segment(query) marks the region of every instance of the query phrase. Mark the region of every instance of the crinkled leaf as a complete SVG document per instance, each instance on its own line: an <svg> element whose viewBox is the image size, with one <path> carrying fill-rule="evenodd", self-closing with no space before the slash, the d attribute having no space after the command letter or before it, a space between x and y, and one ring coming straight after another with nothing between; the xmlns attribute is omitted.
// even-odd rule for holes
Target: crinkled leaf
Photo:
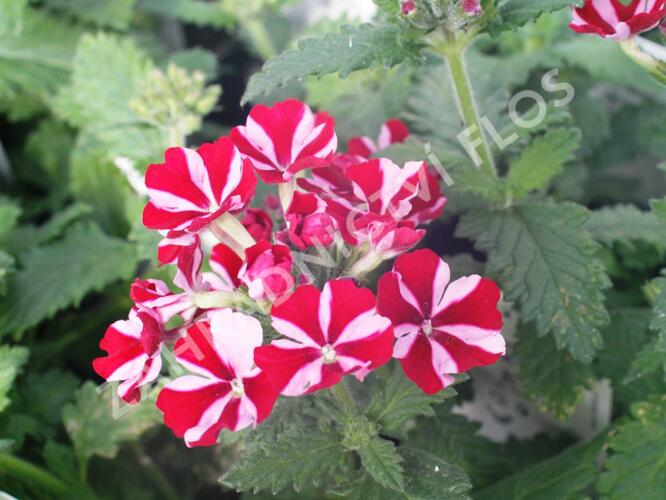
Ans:
<svg viewBox="0 0 666 500"><path fill-rule="evenodd" d="M585 227L597 241L609 245L619 241L629 245L632 241L643 241L653 244L661 249L666 248L666 222L661 220L651 212L645 212L632 205L619 205L612 207L607 207L592 211L589 219L585 225Z"/></svg>
<svg viewBox="0 0 666 500"><path fill-rule="evenodd" d="M59 22L47 14L30 9L25 10L22 29L19 34L0 33L0 89L0 100L12 100L21 95L27 95L42 101L52 94L56 86L65 82L71 68L71 61L80 31L65 23Z"/></svg>
<svg viewBox="0 0 666 500"><path fill-rule="evenodd" d="M619 422L609 441L610 456L605 463L604 471L597 484L597 488L604 498L615 499L636 498L637 496L645 500L662 499L666 488L666 423L666 395L636 404L631 407L632 418Z"/></svg>
<svg viewBox="0 0 666 500"><path fill-rule="evenodd" d="M222 8L221 2L210 2L202 0L142 0L139 4L139 9L156 14L173 17L198 26L210 26L216 28L228 28L233 26L235 22L235 17Z"/></svg>
<svg viewBox="0 0 666 500"><path fill-rule="evenodd" d="M392 499L419 500L438 500L444 498L466 499L472 486L467 476L462 470L430 452L411 447L399 448L400 455L404 458L405 480L405 489L401 492L385 488L367 476L348 484L339 491L340 495L350 500L383 500L388 498Z"/></svg>
<svg viewBox="0 0 666 500"><path fill-rule="evenodd" d="M0 197L0 245L3 245L7 240L11 232L15 227L21 213L20 207L14 202L8 198Z"/></svg>
<svg viewBox="0 0 666 500"><path fill-rule="evenodd" d="M219 70L218 65L217 56L212 52L197 47L175 52L170 56L170 61L189 72L200 71L205 75L207 80L214 80L217 76Z"/></svg>
<svg viewBox="0 0 666 500"><path fill-rule="evenodd" d="M475 494L474 498L479 500L504 498L518 500L536 499L543 500L560 500L564 498L580 498L587 487L595 481L597 473L596 460L605 441L606 436L602 435L588 443L572 447L553 457L538 463L502 480L495 484Z"/></svg>
<svg viewBox="0 0 666 500"><path fill-rule="evenodd" d="M367 379L372 396L365 413L369 419L379 424L382 433L390 435L401 435L404 431L403 427L406 422L418 416L430 416L434 414L432 406L440 403L446 399L452 397L456 394L455 389L451 387L432 396L425 395L419 388L406 378L397 361L389 367L383 368L372 374L371 378Z"/></svg>
<svg viewBox="0 0 666 500"><path fill-rule="evenodd" d="M405 60L417 58L420 46L417 42L404 38L401 31L395 26L376 26L369 24L364 24L358 27L343 25L339 33L329 34L322 38L307 38L299 41L297 50L290 50L268 60L260 72L251 77L241 103L246 103L264 94L293 80L313 75L318 76L338 72L342 78L356 70L380 66L391 67Z"/></svg>
<svg viewBox="0 0 666 500"><path fill-rule="evenodd" d="M666 278L662 277L654 280L652 284L657 288L658 292L654 302L652 319L650 323L650 328L657 334L656 349L664 356L666 356ZM666 372L666 359L664 362L664 369Z"/></svg>
<svg viewBox="0 0 666 500"><path fill-rule="evenodd" d="M101 27L108 27L120 30L127 29L132 18L133 10L136 0L47 0L46 5L51 8L61 10L85 22L88 22Z"/></svg>
<svg viewBox="0 0 666 500"><path fill-rule="evenodd" d="M21 260L23 268L11 276L8 285L8 294L0 304L0 336L11 333L17 338L22 332L53 316L57 311L73 305L77 306L87 293L100 290L115 280L130 278L134 271L136 263L134 247L126 242L106 236L96 226L89 224L80 224L69 230L64 239L50 245L31 249Z"/></svg>
<svg viewBox="0 0 666 500"><path fill-rule="evenodd" d="M9 405L10 401L8 395L13 385L14 380L19 374L28 357L28 350L23 347L0 346L0 413Z"/></svg>
<svg viewBox="0 0 666 500"><path fill-rule="evenodd" d="M359 454L363 468L376 482L382 486L391 490L404 491L404 485L403 468L401 464L402 458L398 453L395 446L392 442L380 437L372 437L369 442L357 450Z"/></svg>
<svg viewBox="0 0 666 500"><path fill-rule="evenodd" d="M153 65L143 52L138 49L132 41L111 35L101 33L96 35L86 34L81 37L75 54L71 83L67 93L75 101L58 107L58 111L61 116L79 126L91 124L98 128L124 125L138 121L129 106L129 101L137 95L139 84Z"/></svg>
<svg viewBox="0 0 666 500"><path fill-rule="evenodd" d="M539 337L533 329L524 327L519 336L514 348L519 364L521 377L526 394L531 398L537 400L544 409L553 413L559 418L564 418L570 415L581 400L584 389L588 387L594 378L594 373L591 367L576 360L570 352L557 349L554 339L550 336Z"/></svg>
<svg viewBox="0 0 666 500"><path fill-rule="evenodd" d="M500 451L499 445L478 434L481 424L467 420L464 416L451 413L451 409L443 406L437 409L435 417L421 420L416 428L410 435L410 445L431 453L439 458L464 470L471 478L475 486L485 485L494 480L505 471L508 467L508 460Z"/></svg>
<svg viewBox="0 0 666 500"><path fill-rule="evenodd" d="M55 213L52 218L40 226L36 226L28 224L20 226L13 232L10 247L11 251L18 254L28 249L45 244L59 237L76 222L92 212L90 206L80 203L75 203Z"/></svg>
<svg viewBox="0 0 666 500"><path fill-rule="evenodd" d="M74 397L74 402L64 407L62 413L63 422L75 449L77 457L80 462L85 462L91 457L95 455L107 458L112 458L116 456L120 445L124 442L137 439L144 431L161 421L161 416L159 412L150 401L144 401L140 404L129 408L123 407L128 412L119 412L114 415L114 404L121 404L113 386L108 386L99 394L96 385L93 381L87 381L77 390Z"/></svg>
<svg viewBox="0 0 666 500"><path fill-rule="evenodd" d="M523 198L532 191L545 189L551 180L563 171L565 163L571 159L580 142L581 137L579 129L566 129L561 128L550 130L543 135L534 139L522 153L520 157L511 163L506 182L510 193L517 199Z"/></svg>
<svg viewBox="0 0 666 500"><path fill-rule="evenodd" d="M327 431L300 425L302 426L290 426L271 440L256 440L247 446L238 459L223 476L221 482L239 491L255 491L268 490L275 495L291 485L298 492L309 484L320 485L327 475L343 466L346 456L345 450L341 447L340 436L330 430ZM260 428L257 432L263 432Z"/></svg>
<svg viewBox="0 0 666 500"><path fill-rule="evenodd" d="M498 26L493 25L492 28L503 30L510 29L514 29L530 22L536 21L542 14L552 12L576 5L581 5L583 0L507 0L499 4L497 9L500 21Z"/></svg>
<svg viewBox="0 0 666 500"><path fill-rule="evenodd" d="M508 209L494 212L474 211L463 216L458 231L459 235L475 239L477 248L488 254L488 271L496 276L507 300L519 300L524 321L535 321L539 337L552 333L558 349L567 349L576 361L589 363L602 344L600 329L608 323L608 314L604 306L603 289L611 285L601 263L595 256L599 246L583 228L589 213L584 207L571 203L546 202L520 204Z"/></svg>
<svg viewBox="0 0 666 500"><path fill-rule="evenodd" d="M76 457L72 448L68 446L58 443L53 440L49 440L46 444L43 451L43 457L48 468L59 477L64 480L70 482L75 482L78 478L78 474L76 461Z"/></svg>

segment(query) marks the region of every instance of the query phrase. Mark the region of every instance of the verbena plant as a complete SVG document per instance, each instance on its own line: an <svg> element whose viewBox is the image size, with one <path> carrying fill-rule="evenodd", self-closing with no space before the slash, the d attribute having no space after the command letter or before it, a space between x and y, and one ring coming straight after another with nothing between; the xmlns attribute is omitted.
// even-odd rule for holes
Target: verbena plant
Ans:
<svg viewBox="0 0 666 500"><path fill-rule="evenodd" d="M297 8L289 1L111 0L0 1L0 172L4 190L0 205L0 491L32 498L179 498L221 493L286 498L661 498L666 490L666 280L659 276L666 253L666 185L658 164L666 158L664 1L378 0L373 23L349 24L324 19L293 33L285 15ZM226 33L225 56L241 47L266 63L250 77L240 103L249 105L247 119L222 125L206 118L220 99L217 56L200 48L169 51L159 43L158 22L172 44L184 25L212 27ZM517 401L518 417L496 413L506 398Z"/></svg>

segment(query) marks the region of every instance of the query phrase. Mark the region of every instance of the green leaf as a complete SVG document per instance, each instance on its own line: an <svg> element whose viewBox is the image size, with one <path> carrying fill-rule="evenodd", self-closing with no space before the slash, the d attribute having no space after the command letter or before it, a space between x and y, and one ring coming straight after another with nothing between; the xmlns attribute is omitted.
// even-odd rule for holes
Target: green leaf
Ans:
<svg viewBox="0 0 666 500"><path fill-rule="evenodd" d="M117 279L129 279L135 270L136 260L133 246L123 241L106 236L95 225L77 225L68 232L63 240L47 246L32 249L21 259L22 269L13 275L9 281L7 297L0 303L0 336L11 333L17 338L24 331L53 316L57 311L73 305L77 306L86 294L92 291L98 291Z"/></svg>
<svg viewBox="0 0 666 500"><path fill-rule="evenodd" d="M207 80L213 80L217 77L219 69L216 55L212 52L197 47L179 51L171 54L170 61L189 72L200 71L205 75Z"/></svg>
<svg viewBox="0 0 666 500"><path fill-rule="evenodd" d="M231 15L223 9L220 2L210 2L202 0L142 0L139 4L139 9L152 13L176 18L188 23L194 24L198 26L210 26L216 28L231 28L235 23L235 17Z"/></svg>
<svg viewBox="0 0 666 500"><path fill-rule="evenodd" d="M481 424L467 420L464 416L451 413L450 407L441 406L437 409L435 418L423 419L410 435L410 445L431 453L439 458L464 470L471 478L475 486L484 485L497 479L499 469L501 475L508 467L507 459L500 452L499 445L478 434Z"/></svg>
<svg viewBox="0 0 666 500"><path fill-rule="evenodd" d="M369 442L357 450L359 454L363 468L377 483L386 488L398 491L404 491L404 486L403 469L401 465L402 459L398 453L394 444L390 441L377 436L372 438Z"/></svg>
<svg viewBox="0 0 666 500"><path fill-rule="evenodd" d="M497 277L506 299L520 302L523 321L535 321L538 335L553 334L558 350L567 349L576 361L589 363L603 343L599 329L608 324L608 314L604 306L603 289L611 285L601 263L595 256L599 246L583 228L589 212L577 204L545 202L520 204L509 209L495 212L475 211L463 216L457 233L461 236L475 239L477 248L488 254L488 271Z"/></svg>
<svg viewBox="0 0 666 500"><path fill-rule="evenodd" d="M8 198L0 197L0 245L3 245L7 240L11 232L15 227L21 214L21 210L18 205Z"/></svg>
<svg viewBox="0 0 666 500"><path fill-rule="evenodd" d="M400 448L400 453L404 459L405 479L405 491L407 498L415 500L435 500L443 498L467 498L467 494L472 485L464 471L433 454L420 449L409 447Z"/></svg>
<svg viewBox="0 0 666 500"><path fill-rule="evenodd" d="M17 36L23 28L23 23L24 11L27 4L27 0L0 0L0 36L9 35Z"/></svg>
<svg viewBox="0 0 666 500"><path fill-rule="evenodd" d="M516 199L523 198L532 191L545 189L551 180L563 171L565 163L571 159L580 142L580 131L576 129L560 129L551 129L545 134L533 140L528 147L524 150L519 158L511 163L507 179L507 187Z"/></svg>
<svg viewBox="0 0 666 500"><path fill-rule="evenodd" d="M643 500L661 499L666 489L666 437L666 397L662 396L633 405L631 409L632 418L621 421L617 426L609 441L610 457L605 463L604 471L597 484L599 493L610 499L634 498L638 495Z"/></svg>
<svg viewBox="0 0 666 500"><path fill-rule="evenodd" d="M222 477L222 483L239 491L253 491L270 490L275 496L291 484L297 493L310 484L321 485L327 475L343 466L346 456L345 450L342 448L339 435L331 430L318 429L314 423L309 425L291 425L273 439L264 440L257 436L243 451L238 459ZM263 429L259 428L257 432L261 433Z"/></svg>
<svg viewBox="0 0 666 500"><path fill-rule="evenodd" d="M551 48L554 53L570 64L582 68L593 77L597 83L606 82L636 89L658 99L664 99L663 86L653 80L645 70L625 54L618 43L610 43L600 37L588 36L577 36L569 38L566 42L558 43ZM524 0L531 3L531 0Z"/></svg>
<svg viewBox="0 0 666 500"><path fill-rule="evenodd" d="M342 26L340 33L329 34L322 38L307 38L299 41L297 49L288 51L267 61L260 72L251 77L241 102L244 104L260 96L293 80L312 75L318 76L338 72L343 78L355 70L380 66L391 67L405 60L417 58L420 45L412 40L402 38L402 33L396 26L376 26L369 24L364 24L358 27Z"/></svg>
<svg viewBox="0 0 666 500"><path fill-rule="evenodd" d="M616 242L622 242L629 245L632 241L643 241L653 244L661 249L666 248L666 223L650 212L645 212L632 205L619 205L612 207L608 207L593 211L585 227L596 240L609 246Z"/></svg>
<svg viewBox="0 0 666 500"><path fill-rule="evenodd" d="M369 419L377 423L381 428L382 433L390 435L400 435L404 433L403 427L406 422L418 416L430 416L435 415L432 406L440 403L456 394L455 388L451 387L432 396L425 395L419 388L406 378L400 365L396 362L375 372L367 380L372 396L369 404L365 412Z"/></svg>
<svg viewBox="0 0 666 500"><path fill-rule="evenodd" d="M138 95L139 83L146 76L153 65L143 52L139 50L132 41L108 34L99 33L95 35L88 34L82 35L76 50L71 81L67 94L74 101L58 106L57 110L62 117L79 126L91 124L98 128L111 127L138 121L129 105L130 100Z"/></svg>
<svg viewBox="0 0 666 500"><path fill-rule="evenodd" d="M48 7L61 10L85 22L91 23L100 27L108 27L119 30L127 30L133 14L133 10L136 0L46 0L46 6Z"/></svg>
<svg viewBox="0 0 666 500"><path fill-rule="evenodd" d="M383 500L388 498L393 499L420 500L438 500L445 498L465 499L469 498L467 494L472 486L466 474L459 468L426 451L409 446L398 449L404 459L405 477L405 491L399 492L386 488L366 476L341 488L339 495L350 500Z"/></svg>
<svg viewBox="0 0 666 500"><path fill-rule="evenodd" d="M78 201L92 207L94 219L105 232L116 236L123 237L130 231L130 222L127 211L129 203L138 199L127 180L121 172L106 156L107 151L102 144L92 136L86 133L81 133L71 157L70 176L70 191Z"/></svg>
<svg viewBox="0 0 666 500"><path fill-rule="evenodd" d="M62 413L63 423L73 444L80 466L84 467L90 457L96 455L106 458L114 458L123 442L135 440L147 429L154 426L162 420L159 412L150 401L144 401L140 404L132 407L123 407L127 411L114 415L113 406L114 402L119 403L113 386L109 386L99 395L96 384L91 381L86 381L76 392L74 396L74 402L64 407Z"/></svg>
<svg viewBox="0 0 666 500"><path fill-rule="evenodd" d="M591 367L578 361L567 351L558 350L553 338L549 336L539 337L532 328L523 328L514 347L525 392L532 399L537 400L545 411L551 412L560 419L564 419L571 414L582 398L583 392L590 384L594 378L594 373Z"/></svg>
<svg viewBox="0 0 666 500"><path fill-rule="evenodd" d="M530 22L536 21L542 14L559 10L576 5L581 5L583 1L577 0L506 0L497 8L501 19L500 29L514 29Z"/></svg>
<svg viewBox="0 0 666 500"><path fill-rule="evenodd" d="M43 451L44 460L48 468L59 477L64 480L70 482L75 482L78 478L77 474L76 457L71 447L58 443L53 440L49 440L46 444Z"/></svg>
<svg viewBox="0 0 666 500"><path fill-rule="evenodd" d="M655 299L652 319L650 323L650 328L658 335L656 343L656 350L666 356L666 277L661 277L654 280L653 284L657 289L659 291ZM664 362L664 369L666 372L666 359Z"/></svg>
<svg viewBox="0 0 666 500"><path fill-rule="evenodd" d="M71 61L79 31L68 24L57 21L47 14L26 8L21 32L17 35L0 34L0 100L12 100L21 95L27 95L42 102L52 93L57 86L65 82L71 68Z"/></svg>
<svg viewBox="0 0 666 500"><path fill-rule="evenodd" d="M14 270L14 260L12 256L1 250L0 251L0 297L6 295L7 291L7 278L10 273Z"/></svg>
<svg viewBox="0 0 666 500"><path fill-rule="evenodd" d="M479 492L474 495L475 500L506 498L517 500L537 499L542 500L556 500L576 498L583 498L583 491L595 481L597 472L596 465L596 460L607 437L603 434L589 443L572 447L553 457L538 463L502 480L490 487Z"/></svg>
<svg viewBox="0 0 666 500"><path fill-rule="evenodd" d="M76 222L92 212L90 206L80 203L75 203L55 213L52 218L40 226L36 226L27 224L19 227L13 232L10 244L10 248L12 252L18 254L28 249L45 244L59 237Z"/></svg>
<svg viewBox="0 0 666 500"><path fill-rule="evenodd" d="M28 357L28 350L23 347L0 346L0 413L9 405L10 401L8 395L15 379L19 374Z"/></svg>

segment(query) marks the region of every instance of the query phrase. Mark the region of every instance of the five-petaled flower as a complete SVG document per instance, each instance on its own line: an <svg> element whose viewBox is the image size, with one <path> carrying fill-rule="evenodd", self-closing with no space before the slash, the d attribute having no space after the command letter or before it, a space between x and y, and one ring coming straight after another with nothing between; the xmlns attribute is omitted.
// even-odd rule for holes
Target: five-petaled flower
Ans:
<svg viewBox="0 0 666 500"><path fill-rule="evenodd" d="M186 337L177 340L174 350L176 360L193 374L176 378L161 390L157 400L157 407L163 412L165 424L179 437L183 437L188 447L214 445L222 429L237 431L250 426L255 426L269 416L278 394L266 375L253 364L253 350L262 344L263 332L258 319L226 309L208 313L209 321L197 323L189 328Z"/></svg>
<svg viewBox="0 0 666 500"><path fill-rule="evenodd" d="M144 209L143 218L144 225L150 229L169 230L169 236L177 236L187 232L198 232L226 212L238 212L248 204L254 194L257 181L249 160L243 160L238 151L228 138L223 137L212 143L203 144L196 151L181 147L169 148L165 154L165 163L150 165L146 172L145 182L150 198Z"/></svg>
<svg viewBox="0 0 666 500"><path fill-rule="evenodd" d="M93 367L96 373L110 382L120 381L117 392L120 397L128 403L136 403L140 401L141 395L141 387L155 380L159 374L162 366L161 352L162 344L162 329L158 318L148 310L139 310L134 308L130 311L128 320L120 320L113 323L107 330L99 345L109 355L93 359Z"/></svg>
<svg viewBox="0 0 666 500"><path fill-rule="evenodd" d="M501 293L493 281L475 275L464 277L450 283L450 273L448 265L429 249L422 249L401 256L396 259L393 270L382 276L378 284L378 312L392 320L396 338L393 356L400 360L406 376L428 394L434 394L454 382L453 374L464 372L474 367L492 364L505 353L505 341L501 334L502 316L496 307Z"/></svg>
<svg viewBox="0 0 666 500"><path fill-rule="evenodd" d="M258 105L251 110L245 126L238 126L232 130L230 137L243 156L251 159L258 175L267 183L282 183L291 180L295 174L303 169L328 165L329 160L337 147L337 137L335 133L334 120L327 114L322 112L315 114L305 103L292 99L277 103L270 107Z"/></svg>
<svg viewBox="0 0 666 500"><path fill-rule="evenodd" d="M579 33L588 33L597 34L605 38L623 40L640 33L655 28L666 15L666 0L632 0L630 4L626 5L617 0L585 0L583 7L572 7L572 21L568 27Z"/></svg>
<svg viewBox="0 0 666 500"><path fill-rule="evenodd" d="M255 362L268 376L282 394L289 396L297 396L333 386L339 382L344 375L353 374L361 380L371 371L388 362L391 357L393 342L393 333L390 320L377 314L374 295L370 290L357 287L351 279L338 279L327 282L322 292L312 285L301 286L281 304L273 307L271 314L273 328L285 338L272 341L270 345L259 347L255 350Z"/></svg>

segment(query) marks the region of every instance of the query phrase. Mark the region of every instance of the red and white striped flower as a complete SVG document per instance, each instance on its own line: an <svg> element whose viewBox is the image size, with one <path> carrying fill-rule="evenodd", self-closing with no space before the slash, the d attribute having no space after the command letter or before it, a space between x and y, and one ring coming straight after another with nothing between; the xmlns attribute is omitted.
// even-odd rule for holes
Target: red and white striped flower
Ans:
<svg viewBox="0 0 666 500"><path fill-rule="evenodd" d="M198 235L191 233L185 233L181 235L174 237L165 236L158 244L158 249L157 256L158 260L161 265L172 264L176 264L180 252L194 244ZM168 230L163 232L168 233Z"/></svg>
<svg viewBox="0 0 666 500"><path fill-rule="evenodd" d="M411 209L405 219L411 221L418 225L425 224L437 219L441 216L448 200L442 193L441 189L440 176L425 164L419 174L419 183L417 195L410 200L411 205Z"/></svg>
<svg viewBox="0 0 666 500"><path fill-rule="evenodd" d="M282 394L289 396L297 396L333 386L339 382L344 375L353 374L361 380L371 371L388 362L391 356L393 341L393 334L390 321L376 313L374 294L369 290L357 287L351 279L339 279L327 282L322 292L312 285L301 286L281 304L273 307L271 313L273 329L287 338L272 341L270 345L258 347L255 351L255 362L269 377Z"/></svg>
<svg viewBox="0 0 666 500"><path fill-rule="evenodd" d="M290 250L287 246L278 244L273 245L266 240L262 240L245 250L245 259L238 273L238 277L248 288L248 295L255 300L268 300L272 302L276 302L292 290L294 285L294 279L292 274L293 262L293 257Z"/></svg>
<svg viewBox="0 0 666 500"><path fill-rule="evenodd" d="M501 293L494 282L476 275L461 278L451 283L449 266L428 248L397 257L393 271L382 276L378 284L378 311L392 321L397 340L394 349L394 356L400 360L406 376L428 394L434 394L452 383L454 379L451 374L462 373L473 367L494 364L505 352L505 341L501 334L502 316L496 307Z"/></svg>
<svg viewBox="0 0 666 500"><path fill-rule="evenodd" d="M402 169L387 159L374 159L348 168L345 173L352 184L356 204L342 198L325 199L330 212L336 220L342 236L349 244L355 245L368 242L372 248L388 258L411 248L423 237L425 231L416 229L414 222L406 220L412 209L411 200L415 198L419 191L419 173L426 167L424 162L408 162Z"/></svg>
<svg viewBox="0 0 666 500"><path fill-rule="evenodd" d="M404 142L410 134L404 122L396 118L392 118L383 124L380 130L379 136L376 141L366 136L356 136L349 139L347 143L347 152L334 154L331 165L313 170L311 179L299 179L299 185L308 191L318 193L326 193L347 199L353 198L353 189L352 184L344 173L348 167L365 162L375 153L393 144Z"/></svg>
<svg viewBox="0 0 666 500"><path fill-rule="evenodd" d="M199 310L194 301L196 293L212 291L234 291L240 284L238 273L243 262L232 249L223 244L216 245L211 251L209 265L214 272L201 272L203 260L203 253L200 247L198 236L194 235L191 245L181 247L179 253L176 264L177 268L174 284L184 291L174 294L165 283L159 280L152 279L146 280L136 279L130 289L130 295L138 309L152 311L158 318L162 325L178 314L187 322L192 321Z"/></svg>
<svg viewBox="0 0 666 500"><path fill-rule="evenodd" d="M186 336L176 343L174 353L177 361L192 373L180 377L164 386L157 399L157 407L163 412L165 424L179 437L183 437L188 447L214 445L222 429L237 431L259 423L268 417L277 398L278 393L267 376L254 365L253 352L262 343L263 333L259 321L247 315L224 309L209 313L209 322L197 323L189 328Z"/></svg>
<svg viewBox="0 0 666 500"><path fill-rule="evenodd" d="M480 0L462 0L461 4L462 8L465 13L470 16L475 16L479 15L483 13L483 11Z"/></svg>
<svg viewBox="0 0 666 500"><path fill-rule="evenodd" d="M326 213L326 204L323 199L312 193L303 193L296 191L293 196L292 200L285 214L285 218L287 225L287 235L292 244L302 251L313 246L328 246L333 243L336 232L335 223L332 217Z"/></svg>
<svg viewBox="0 0 666 500"><path fill-rule="evenodd" d="M409 137L409 130L403 121L397 118L393 118L386 121L382 126L378 137L376 141L366 136L359 136L350 138L347 144L347 153L358 157L368 159L372 157L376 152L386 148L393 144L402 143Z"/></svg>
<svg viewBox="0 0 666 500"><path fill-rule="evenodd" d="M107 352L107 356L96 358L93 362L93 367L96 373L110 382L120 381L117 392L120 397L128 403L136 403L140 401L141 395L141 387L155 380L159 374L162 366L161 352L162 344L162 329L159 320L148 311L131 309L128 320L115 321L107 330L99 345L101 349Z"/></svg>
<svg viewBox="0 0 666 500"><path fill-rule="evenodd" d="M585 0L584 6L572 8L572 22L568 25L571 29L579 33L586 33L597 34L605 38L623 40L640 33L655 28L666 15L666 0L633 0L627 6L618 0Z"/></svg>
<svg viewBox="0 0 666 500"><path fill-rule="evenodd" d="M145 181L150 199L143 212L143 222L146 227L158 230L170 230L169 236L177 236L185 232L197 232L225 213L240 211L248 204L254 194L256 182L250 160L242 160L238 151L227 137L223 137L212 143L203 144L196 151L182 147L170 148L165 152L165 163L150 165L146 173Z"/></svg>
<svg viewBox="0 0 666 500"><path fill-rule="evenodd" d="M305 104L295 99L289 99L283 102L279 102L270 107L258 105L251 110L245 126L239 126L233 129L229 136L244 157L251 159L258 175L267 183L281 183L289 181L297 172L306 168L326 166L337 147L337 138L334 128L334 120L328 114L321 112L316 114Z"/></svg>

